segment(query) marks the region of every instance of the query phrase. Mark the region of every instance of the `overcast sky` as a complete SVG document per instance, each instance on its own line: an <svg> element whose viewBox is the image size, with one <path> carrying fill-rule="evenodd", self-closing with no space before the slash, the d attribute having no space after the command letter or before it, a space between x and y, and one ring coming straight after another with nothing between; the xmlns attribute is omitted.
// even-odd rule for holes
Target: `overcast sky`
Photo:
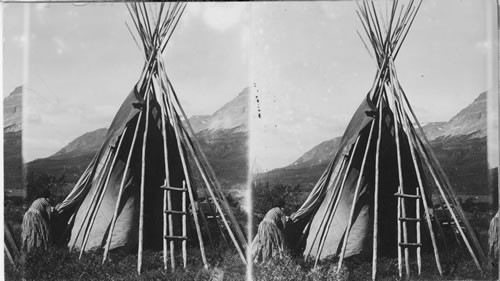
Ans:
<svg viewBox="0 0 500 281"><path fill-rule="evenodd" d="M261 171L290 164L305 152L321 142L341 135L350 119L371 86L375 75L376 67L356 32L364 33L355 12L356 2L320 2L295 2L257 3L253 5L252 37L254 58L252 62L253 76L259 99L262 118L253 123L254 170ZM481 94L492 87L491 80L496 37L496 21L494 17L495 1L455 0L425 0L409 34L396 60L396 65L400 80L421 122L447 121ZM385 9L384 1L378 1Z"/></svg>
<svg viewBox="0 0 500 281"><path fill-rule="evenodd" d="M108 126L121 103L137 81L143 64L142 51L138 49L124 22L133 28L125 4L102 3L98 4L4 4L4 97L21 84L27 85L29 89L25 98L24 147L24 156L27 161L51 155L77 137L89 131ZM248 86L248 62L247 49L248 43L247 4L190 3L179 24L166 51L168 71L179 94L182 103L188 115L211 114L240 93L243 88Z"/></svg>
<svg viewBox="0 0 500 281"><path fill-rule="evenodd" d="M170 74L188 115L210 114L237 95L247 85L254 89L253 102L258 94L262 118L254 119L252 135L253 166L260 171L289 164L318 143L342 135L348 121L373 82L375 66L356 33L361 27L355 13L356 5L353 1L342 2L316 1L315 2L189 3L166 52ZM131 21L124 4L4 4L4 97L23 82L30 89L25 105L26 110L24 145L25 161L49 156L83 133L108 126L122 101L137 81L143 64L142 55L124 24ZM492 17L495 1L460 0L425 0L396 62L399 77L421 121L446 121L492 86L489 79L496 21ZM254 103L253 116L257 116Z"/></svg>

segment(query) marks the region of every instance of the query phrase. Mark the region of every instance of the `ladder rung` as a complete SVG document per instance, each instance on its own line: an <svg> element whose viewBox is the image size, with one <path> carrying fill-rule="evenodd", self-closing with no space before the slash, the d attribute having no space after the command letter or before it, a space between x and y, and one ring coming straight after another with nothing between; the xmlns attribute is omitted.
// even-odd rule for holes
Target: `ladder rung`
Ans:
<svg viewBox="0 0 500 281"><path fill-rule="evenodd" d="M167 186L164 185L160 187L160 188L168 190L177 191L186 192L187 190L186 188L182 188Z"/></svg>
<svg viewBox="0 0 500 281"><path fill-rule="evenodd" d="M163 237L166 239L176 239L183 240L187 240L187 237L183 236L167 236L169 235Z"/></svg>
<svg viewBox="0 0 500 281"><path fill-rule="evenodd" d="M399 193L395 193L394 196L406 198L420 199L422 197L418 195L405 194Z"/></svg>
<svg viewBox="0 0 500 281"><path fill-rule="evenodd" d="M399 243L399 246L404 247L420 247L423 245L420 243Z"/></svg>
<svg viewBox="0 0 500 281"><path fill-rule="evenodd" d="M445 221L440 223L443 225L455 225L457 224L453 221ZM462 222L460 220L459 222L460 226Z"/></svg>
<svg viewBox="0 0 500 281"><path fill-rule="evenodd" d="M183 211L169 210L165 210L164 212L168 214L168 213L173 214L186 214L188 213Z"/></svg>
<svg viewBox="0 0 500 281"><path fill-rule="evenodd" d="M418 222L422 220L419 218L413 218L403 217L399 217L399 220L404 221L411 221Z"/></svg>

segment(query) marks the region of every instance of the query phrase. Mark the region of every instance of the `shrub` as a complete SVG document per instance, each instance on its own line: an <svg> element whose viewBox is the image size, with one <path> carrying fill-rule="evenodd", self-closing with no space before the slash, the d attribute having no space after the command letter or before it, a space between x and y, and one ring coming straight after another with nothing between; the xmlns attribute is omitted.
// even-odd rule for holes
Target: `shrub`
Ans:
<svg viewBox="0 0 500 281"><path fill-rule="evenodd" d="M272 186L268 183L260 184L253 188L253 211L259 220L272 208L277 206L277 205L280 200L284 200L285 204L284 208L286 213L289 214L296 211L301 205L304 200L300 185L293 186L279 183Z"/></svg>
<svg viewBox="0 0 500 281"><path fill-rule="evenodd" d="M63 175L59 177L52 175L43 173L36 175L32 172L30 172L27 177L27 182L26 186L27 194L27 201L31 202L41 195L43 191L48 189L52 193L50 198L52 202L58 202L62 201L65 197L67 192L65 190L67 185L65 181L65 176Z"/></svg>

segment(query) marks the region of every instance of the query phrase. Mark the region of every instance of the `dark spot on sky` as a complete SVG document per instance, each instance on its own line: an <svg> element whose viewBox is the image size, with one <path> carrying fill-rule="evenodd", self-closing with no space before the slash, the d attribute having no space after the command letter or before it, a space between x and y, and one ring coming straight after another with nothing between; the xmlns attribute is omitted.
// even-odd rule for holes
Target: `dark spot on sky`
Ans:
<svg viewBox="0 0 500 281"><path fill-rule="evenodd" d="M257 106L258 118L261 118L261 116L260 103L259 98L257 94L255 97L256 98Z"/></svg>

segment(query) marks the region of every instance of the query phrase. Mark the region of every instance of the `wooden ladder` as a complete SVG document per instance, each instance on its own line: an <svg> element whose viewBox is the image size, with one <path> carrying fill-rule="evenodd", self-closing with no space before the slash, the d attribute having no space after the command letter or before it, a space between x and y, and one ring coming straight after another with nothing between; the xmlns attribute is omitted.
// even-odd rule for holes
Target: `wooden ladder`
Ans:
<svg viewBox="0 0 500 281"><path fill-rule="evenodd" d="M402 253L404 249L404 257L406 274L409 278L410 274L409 251L409 247L415 247L416 249L418 272L419 276L421 273L421 249L422 245L421 238L421 223L420 206L422 198L418 186L416 189L416 194L405 194L400 186L397 193L393 194L398 198L398 244L398 262L399 276L402 277ZM416 216L415 218L409 217L406 216L405 200L415 200ZM408 240L407 223L415 223L416 235L416 242L409 242Z"/></svg>
<svg viewBox="0 0 500 281"><path fill-rule="evenodd" d="M166 183L160 188L164 189L167 193L167 200L166 205L164 201L164 212L167 216L168 228L167 234L164 237L165 242L169 243L170 248L170 252L171 266L173 272L175 269L175 240L182 240L183 268L186 268L187 262L187 208L186 204L187 199L186 194L188 192L185 181L183 181L182 188L177 187L173 187ZM172 191L182 192L182 210L174 210L172 203ZM180 236L174 234L174 223L173 216L176 215L182 215L182 235Z"/></svg>

